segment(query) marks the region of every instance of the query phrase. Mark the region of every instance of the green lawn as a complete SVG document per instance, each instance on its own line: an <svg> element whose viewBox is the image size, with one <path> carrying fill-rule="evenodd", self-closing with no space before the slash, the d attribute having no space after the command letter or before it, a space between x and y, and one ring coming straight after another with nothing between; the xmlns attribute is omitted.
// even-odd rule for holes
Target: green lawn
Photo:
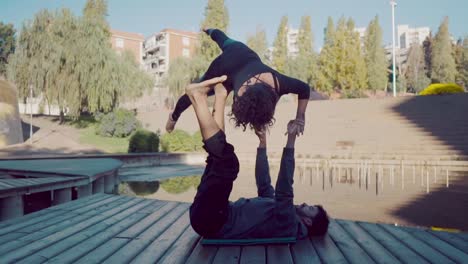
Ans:
<svg viewBox="0 0 468 264"><path fill-rule="evenodd" d="M94 125L89 125L84 128L80 129L79 128L80 134L79 142L89 144L106 152L111 153L127 153L129 141L129 137L121 138L108 137L104 137L95 134L95 129Z"/></svg>

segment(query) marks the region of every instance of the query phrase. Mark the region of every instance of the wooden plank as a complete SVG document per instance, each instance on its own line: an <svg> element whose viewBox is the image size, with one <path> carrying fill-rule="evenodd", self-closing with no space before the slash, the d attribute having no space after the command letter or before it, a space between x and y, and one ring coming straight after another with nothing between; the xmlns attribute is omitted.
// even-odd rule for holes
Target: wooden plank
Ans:
<svg viewBox="0 0 468 264"><path fill-rule="evenodd" d="M197 244L200 239L200 237L193 229L190 225L185 229L183 234L177 239L165 253L159 261L161 263L169 263L180 264L185 263L187 259Z"/></svg>
<svg viewBox="0 0 468 264"><path fill-rule="evenodd" d="M402 229L413 235L415 237L424 242L430 246L435 250L440 252L454 261L458 263L468 262L468 255L462 251L446 242L431 234L422 230L419 230L415 228L402 227Z"/></svg>
<svg viewBox="0 0 468 264"><path fill-rule="evenodd" d="M240 259L241 247L239 246L221 246L223 247L219 247L219 248L212 263L215 264L224 264L222 263L229 264L238 264Z"/></svg>
<svg viewBox="0 0 468 264"><path fill-rule="evenodd" d="M3 238L3 236L8 234L9 233L16 231L16 230L24 232L22 229L34 224L47 222L48 221L53 218L63 215L63 212L57 211L52 211L47 214L43 214L38 216L34 219L30 219L25 221L20 221L22 220L21 218L17 218L18 223L14 225L10 225L0 229L0 240L3 244L4 243L8 241Z"/></svg>
<svg viewBox="0 0 468 264"><path fill-rule="evenodd" d="M370 223L358 222L358 225L368 232L372 237L382 245L403 263L416 263L414 264L423 263L430 263L424 257L419 255L407 247L394 237L386 231L377 225Z"/></svg>
<svg viewBox="0 0 468 264"><path fill-rule="evenodd" d="M348 263L346 259L335 244L331 238L328 234L328 233L323 236L317 237L313 237L310 239L312 244L319 256L322 263Z"/></svg>
<svg viewBox="0 0 468 264"><path fill-rule="evenodd" d="M155 240L150 244L140 253L132 261L132 263L147 263L154 262L161 258L164 254L167 249L179 238L182 233L190 224L189 213L187 209L184 214L166 230Z"/></svg>
<svg viewBox="0 0 468 264"><path fill-rule="evenodd" d="M267 255L267 259L268 263L270 263L275 264L273 263L284 264L293 263L293 261L289 245L270 245L266 247Z"/></svg>
<svg viewBox="0 0 468 264"><path fill-rule="evenodd" d="M135 213L140 209L145 207L153 203L150 200L138 199L136 203L131 207L107 219L89 227L84 229L79 232L68 237L50 246L40 250L24 259L21 260L22 263L35 263L39 262L41 258L49 259L72 247L88 238L96 235L100 232L126 218Z"/></svg>
<svg viewBox="0 0 468 264"><path fill-rule="evenodd" d="M117 197L110 197L110 199L106 199L102 202L92 203L76 210L77 211L70 211L68 212L64 211L60 212L59 210L60 215L49 219L47 221L43 221L33 225L30 225L21 229L22 232L33 233L36 231L41 230L49 226L52 226L63 221L73 218L79 215L84 213L89 214L90 212L94 214L96 209L102 210L106 208L102 206L102 203L106 203L107 205L112 206L114 201L117 202L123 198Z"/></svg>
<svg viewBox="0 0 468 264"><path fill-rule="evenodd" d="M468 242L468 233L463 232L461 233L455 233L455 235L459 237L467 242Z"/></svg>
<svg viewBox="0 0 468 264"><path fill-rule="evenodd" d="M126 230L117 236L117 237L124 238L131 238L131 239L135 238L146 229L162 218L165 214L177 206L180 203L174 202L167 202L167 205L166 205L157 212L156 212L143 220L136 225Z"/></svg>
<svg viewBox="0 0 468 264"><path fill-rule="evenodd" d="M65 229L78 223L89 218L89 215L79 215L64 221L60 222L59 224L51 225L47 227L30 234L24 236L14 241L10 241L9 243L5 243L0 245L0 254L1 254L15 250L18 248L36 241L41 239L58 231ZM120 200L115 201L111 204L117 205L123 203L125 200L118 199ZM96 214L100 213L96 210ZM104 211L104 208L99 209ZM44 222L47 223L47 221Z"/></svg>
<svg viewBox="0 0 468 264"><path fill-rule="evenodd" d="M305 239L298 240L295 244L291 245L291 253L295 264L296 263L321 263L319 256L312 244L309 238L305 238Z"/></svg>
<svg viewBox="0 0 468 264"><path fill-rule="evenodd" d="M10 181L13 181L8 179L4 180L6 179L1 179L0 182L0 190L8 189L14 187L13 183Z"/></svg>
<svg viewBox="0 0 468 264"><path fill-rule="evenodd" d="M95 264L104 262L111 255L122 247L132 239L124 238L120 238L118 239L112 238L104 244L96 249L90 252L84 256L79 258L77 261L73 261L73 263L80 264ZM93 252L98 251L95 253Z"/></svg>
<svg viewBox="0 0 468 264"><path fill-rule="evenodd" d="M38 217L43 215L48 214L56 210L62 210L66 208L71 208L79 206L83 206L88 204L93 203L106 198L108 198L112 195L102 194L97 194L76 200L75 200L62 204L50 207L43 210L37 211L23 216L19 218L12 219L0 222L0 228L3 228L7 226L13 225L22 224L28 221L35 221Z"/></svg>
<svg viewBox="0 0 468 264"><path fill-rule="evenodd" d="M353 239L337 222L331 219L328 230L328 233L348 262L353 263L376 263Z"/></svg>
<svg viewBox="0 0 468 264"><path fill-rule="evenodd" d="M466 253L468 253L468 242L456 235L458 234L448 232L436 231L429 230L426 232L428 232L451 244L452 245L465 252Z"/></svg>
<svg viewBox="0 0 468 264"><path fill-rule="evenodd" d="M266 263L266 248L267 247L258 245L256 246L245 246L241 248L240 264L259 264Z"/></svg>
<svg viewBox="0 0 468 264"><path fill-rule="evenodd" d="M159 210L147 216L133 225L130 226L117 234L112 234L112 237L104 244L93 245L95 248L79 258L78 263L96 263L101 262L109 256L113 254L117 251L129 241L137 236L141 232L145 231L151 224L157 221L175 207L178 204L175 202L168 202L162 206ZM134 234L134 237L122 236L122 234L129 234L127 230L132 230L130 234Z"/></svg>
<svg viewBox="0 0 468 264"><path fill-rule="evenodd" d="M156 239L173 223L185 212L189 209L187 204L178 204L176 207L154 224L136 237L136 239L133 239L122 248L103 262L106 263L128 263L147 247L148 245Z"/></svg>
<svg viewBox="0 0 468 264"><path fill-rule="evenodd" d="M398 227L393 226L384 224L378 224L382 227L397 238L403 243L410 248L422 256L423 256L432 262L439 263L455 263L442 254L438 252L428 245L421 241L402 229Z"/></svg>
<svg viewBox="0 0 468 264"><path fill-rule="evenodd" d="M112 207L112 203L115 201L124 200L129 200L129 197L114 195L114 196L104 200L82 207L73 210L73 212L74 212L78 214L92 214L95 212L92 210L99 210L108 207Z"/></svg>
<svg viewBox="0 0 468 264"><path fill-rule="evenodd" d="M363 229L354 222L341 220L336 220L337 223L361 246L372 259L380 263L399 263L398 259L394 256L385 248L381 245Z"/></svg>
<svg viewBox="0 0 468 264"><path fill-rule="evenodd" d="M105 200L109 201L109 199L113 199L116 195L105 194L103 193L98 193L100 194L95 194L75 200L62 204L50 207L45 210L64 210L71 211L86 206L90 204L94 204L99 202Z"/></svg>
<svg viewBox="0 0 468 264"><path fill-rule="evenodd" d="M112 225L108 228L98 233L93 236L91 236L70 248L62 252L48 261L48 263L71 263L77 261L81 257L87 254L98 247L104 245L112 238L124 230L137 223L143 218L148 216L150 213L141 213L141 209L136 212L130 215L117 223ZM158 201L153 201L151 205L147 207L153 207L156 211L159 205L159 208L164 204ZM112 251L109 255L113 253Z"/></svg>
<svg viewBox="0 0 468 264"><path fill-rule="evenodd" d="M139 200L136 199L121 199L117 202L124 202L124 203L113 207L105 208L107 209L111 209L96 215L89 217L89 215L82 215L88 217L84 220L59 231L24 245L20 248L16 247L16 250L7 253L2 256L2 260L4 260L7 262L14 262L30 255L41 249L59 241L69 236L74 234L87 227L95 224L106 219L131 206Z"/></svg>
<svg viewBox="0 0 468 264"><path fill-rule="evenodd" d="M198 243L190 255L186 262L188 264L208 264L212 263L218 249L218 247L214 246L204 246L200 244L201 238Z"/></svg>

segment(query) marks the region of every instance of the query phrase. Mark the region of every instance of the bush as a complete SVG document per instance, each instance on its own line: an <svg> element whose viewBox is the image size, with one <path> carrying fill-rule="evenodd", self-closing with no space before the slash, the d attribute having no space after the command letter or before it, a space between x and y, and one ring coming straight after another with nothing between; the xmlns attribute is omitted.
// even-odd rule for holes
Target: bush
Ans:
<svg viewBox="0 0 468 264"><path fill-rule="evenodd" d="M159 152L159 135L153 132L141 129L142 130L137 130L130 138L129 142L128 153L134 153L155 152Z"/></svg>
<svg viewBox="0 0 468 264"><path fill-rule="evenodd" d="M454 83L436 83L430 85L419 93L419 95L437 95L446 94L463 93L464 89L458 85Z"/></svg>
<svg viewBox="0 0 468 264"><path fill-rule="evenodd" d="M95 116L96 121L98 121L98 125L96 127L96 134L103 136L110 137L125 137L129 135L138 128L140 127L140 124L136 118L134 113L131 111L123 109L118 109L114 111L106 114L98 113Z"/></svg>
<svg viewBox="0 0 468 264"><path fill-rule="evenodd" d="M161 136L161 145L162 151L167 152L185 152L202 151L202 146L201 135L199 131L192 136L185 131L176 129L171 133L167 133Z"/></svg>

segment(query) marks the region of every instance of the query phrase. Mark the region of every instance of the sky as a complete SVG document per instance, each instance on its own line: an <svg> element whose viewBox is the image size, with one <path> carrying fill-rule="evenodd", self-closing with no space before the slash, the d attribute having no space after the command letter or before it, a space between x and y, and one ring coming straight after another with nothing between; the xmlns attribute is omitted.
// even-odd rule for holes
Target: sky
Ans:
<svg viewBox="0 0 468 264"><path fill-rule="evenodd" d="M314 37L314 49L319 50L323 43L323 30L330 15L336 22L341 16L354 18L357 27L366 27L377 14L384 34L384 44L390 44L392 28L391 19L391 8L388 0L361 0L357 1L345 0L225 0L229 15L229 22L228 33L230 37L242 41L255 32L258 26L266 30L268 43L272 45L282 16L288 16L290 26L297 29L300 25L301 17L307 15L311 17L312 29ZM203 19L207 0L108 0L108 21L112 29L130 32L140 33L147 37L166 28L170 28L189 31L198 31L200 24ZM429 26L434 33L446 15L450 20L449 28L452 35L457 39L468 35L468 0L446 0L442 1L428 0L397 0L397 5L395 13L396 24L407 24L411 27L418 27ZM54 10L60 8L70 8L75 15L81 15L86 0L0 0L0 21L4 23L12 23L19 30L24 21L31 20L38 11L42 9Z"/></svg>

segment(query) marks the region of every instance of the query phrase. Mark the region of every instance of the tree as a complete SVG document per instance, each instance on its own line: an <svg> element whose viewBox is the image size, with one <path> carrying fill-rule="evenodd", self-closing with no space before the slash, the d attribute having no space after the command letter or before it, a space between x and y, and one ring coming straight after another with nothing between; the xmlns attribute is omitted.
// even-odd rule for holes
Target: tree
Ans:
<svg viewBox="0 0 468 264"><path fill-rule="evenodd" d="M215 28L219 29L223 31L227 31L229 19L228 11L224 3L224 0L208 0L208 2L204 12L205 18L201 24L201 28ZM198 49L198 55L203 57L207 64L211 62L214 58L220 54L220 50L218 46L208 35L204 34L200 34L200 45Z"/></svg>
<svg viewBox="0 0 468 264"><path fill-rule="evenodd" d="M418 44L412 44L408 54L406 74L406 82L409 88L417 92L421 91L430 84L430 79L426 75L425 71L425 67L424 52L422 47Z"/></svg>
<svg viewBox="0 0 468 264"><path fill-rule="evenodd" d="M377 15L369 24L366 31L365 44L365 49L364 51L367 70L368 82L368 87L373 90L381 90L385 91L387 86L387 80L388 82L387 73L388 63L386 58L385 51L382 44L382 29L379 24L379 19Z"/></svg>
<svg viewBox="0 0 468 264"><path fill-rule="evenodd" d="M257 27L256 32L252 35L247 36L247 38L246 45L250 47L251 49L257 53L263 62L267 62L267 50L268 46L267 42L266 33L265 29L261 28L262 27Z"/></svg>
<svg viewBox="0 0 468 264"><path fill-rule="evenodd" d="M199 77L203 75L203 72L201 64L203 64L201 57L197 56L192 59L184 57L180 57L171 62L165 82L169 89L170 94L174 97L179 97L185 93L185 87L190 83L196 81Z"/></svg>
<svg viewBox="0 0 468 264"><path fill-rule="evenodd" d="M6 71L6 65L8 61L8 58L10 54L14 53L15 47L15 34L16 32L12 24L5 24L2 22L0 22L0 76L5 75Z"/></svg>
<svg viewBox="0 0 468 264"><path fill-rule="evenodd" d="M313 37L312 33L311 26L310 16L304 16L301 20L301 25L299 29L298 38L298 56L294 58L288 60L286 69L286 73L291 76L301 80L307 83L311 86L315 86L315 81L317 77L317 56L313 50Z"/></svg>
<svg viewBox="0 0 468 264"><path fill-rule="evenodd" d="M425 66L426 76L430 79L431 79L432 67L432 52L433 40L432 33L430 33L428 37L424 40L423 45L424 56Z"/></svg>
<svg viewBox="0 0 468 264"><path fill-rule="evenodd" d="M460 82L463 83L465 90L468 89L468 36L466 36L463 41L463 48L462 57L460 65L459 72L458 70L459 78Z"/></svg>
<svg viewBox="0 0 468 264"><path fill-rule="evenodd" d="M172 61L165 79L165 84L167 85L172 96L177 97L183 94L185 86L189 83L196 80L202 76L214 58L219 55L221 51L217 44L206 34L199 34L199 43L194 57L190 59L182 58ZM226 31L229 22L228 11L224 4L224 0L209 0L205 9L205 17L201 24L201 28L217 28Z"/></svg>
<svg viewBox="0 0 468 264"><path fill-rule="evenodd" d="M317 85L317 90L327 92L331 92L336 85L336 75L337 57L335 53L336 49L335 50L336 40L335 41L336 35L334 23L332 18L328 16L327 26L325 30L325 38L324 45L320 53L318 60L318 68Z"/></svg>
<svg viewBox="0 0 468 264"><path fill-rule="evenodd" d="M358 33L354 31L354 21L351 19L346 20L343 16L338 22L335 38L334 52L333 53L337 55L336 60L336 78L337 88L341 90L357 90L366 88L367 84L367 71L365 65L364 57L362 56L359 37Z"/></svg>
<svg viewBox="0 0 468 264"><path fill-rule="evenodd" d="M84 16L80 18L74 17L69 9L63 9L54 13L45 10L38 13L32 22L24 25L19 38L17 49L11 61L9 69L9 78L15 82L22 97L28 96L29 89L33 90L34 94L43 96L48 104L58 104L62 123L65 111L71 116L78 117L83 109L93 112L103 111L108 112L117 107L121 98L129 98L140 96L143 91L152 87L152 82L149 76L141 71L131 57L125 53L120 57L111 49L109 28L105 19L107 4L102 0L88 0L84 12Z"/></svg>
<svg viewBox="0 0 468 264"><path fill-rule="evenodd" d="M432 68L431 77L434 82L447 83L453 83L455 80L456 71L456 67L454 59L452 55L452 45L448 25L449 21L446 16L441 24L437 33L434 39L432 50Z"/></svg>
<svg viewBox="0 0 468 264"><path fill-rule="evenodd" d="M274 47L272 60L273 62L273 67L277 69L276 70L280 72L284 72L286 68L287 58L287 42L288 20L287 16L283 16L280 22L277 33L277 36L274 42Z"/></svg>

